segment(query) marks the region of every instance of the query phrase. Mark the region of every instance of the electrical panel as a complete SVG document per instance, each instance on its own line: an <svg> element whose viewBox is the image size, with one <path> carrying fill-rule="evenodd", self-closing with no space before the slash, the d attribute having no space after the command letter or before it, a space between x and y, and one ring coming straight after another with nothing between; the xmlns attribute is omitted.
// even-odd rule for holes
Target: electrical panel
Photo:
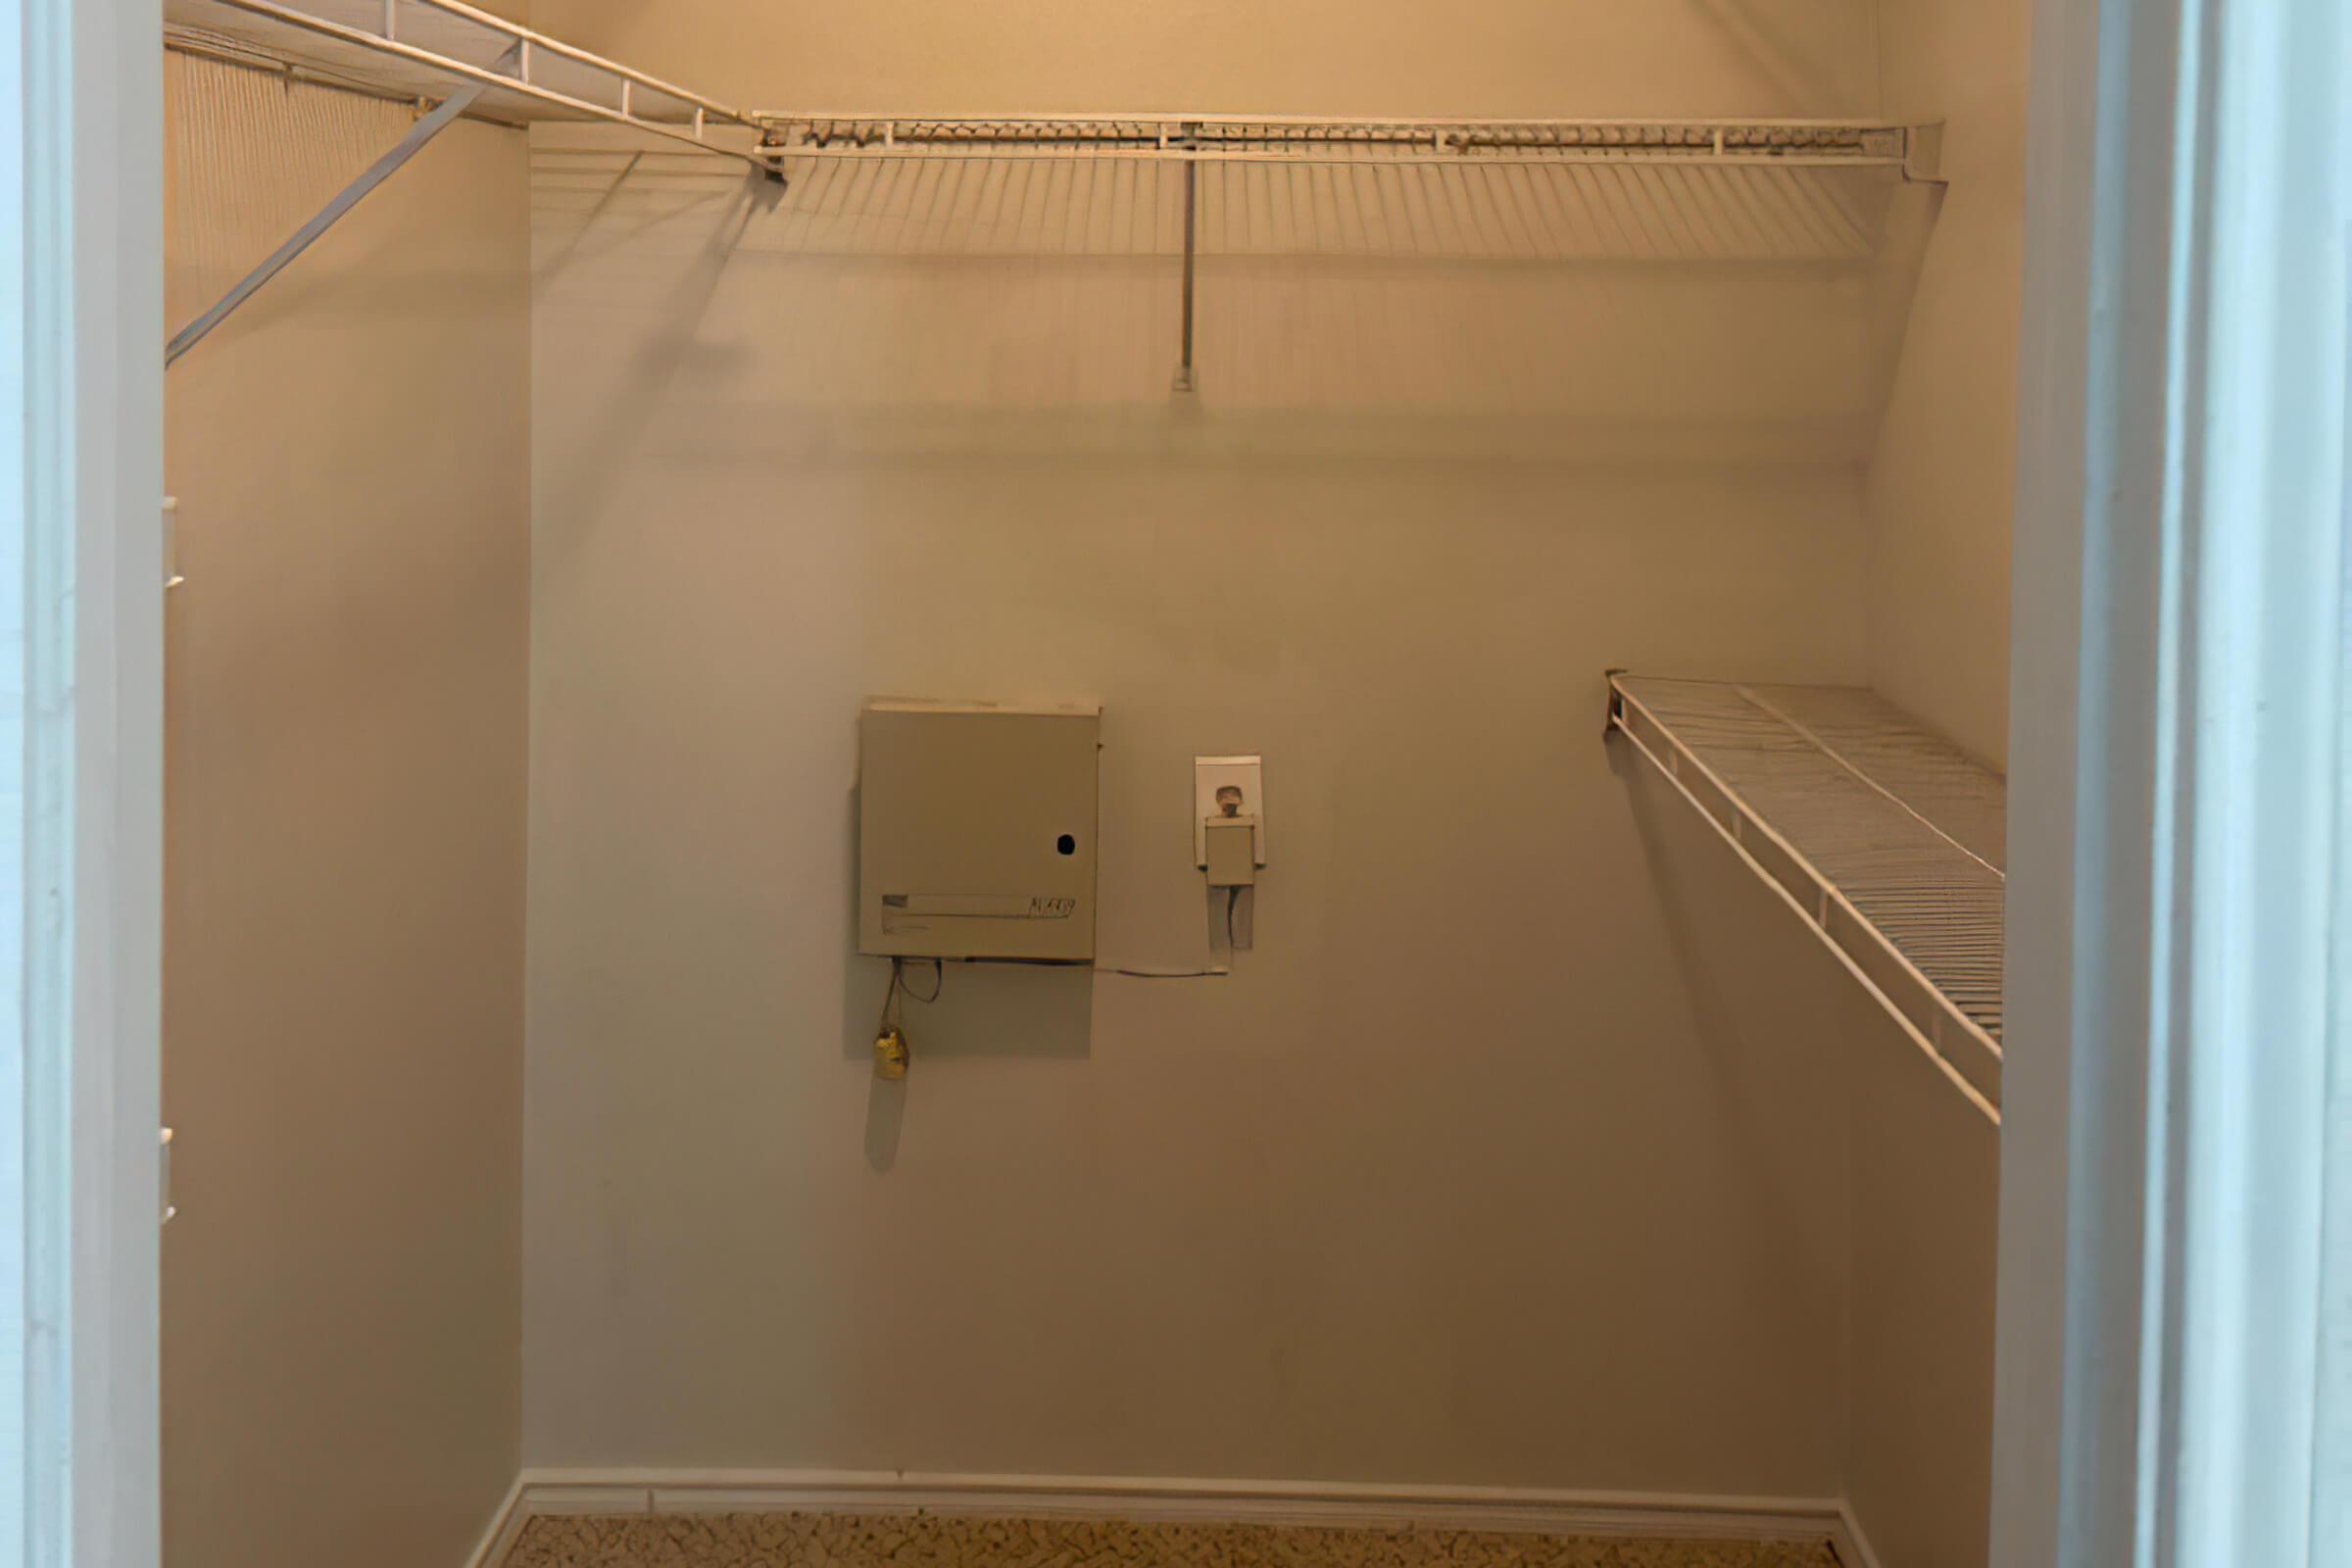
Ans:
<svg viewBox="0 0 2352 1568"><path fill-rule="evenodd" d="M1101 716L1099 708L1022 709L894 701L870 701L861 711L859 731L859 952L871 956L1091 962L1095 956L1098 787Z"/></svg>

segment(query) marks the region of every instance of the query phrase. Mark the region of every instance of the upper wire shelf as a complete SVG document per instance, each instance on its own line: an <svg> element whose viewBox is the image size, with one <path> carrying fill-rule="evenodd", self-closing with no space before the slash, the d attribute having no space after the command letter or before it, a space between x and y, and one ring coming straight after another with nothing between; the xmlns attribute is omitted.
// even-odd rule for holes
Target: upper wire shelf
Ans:
<svg viewBox="0 0 2352 1568"><path fill-rule="evenodd" d="M1935 127L1868 120L1522 120L1311 119L1256 116L1013 116L956 118L789 114L756 110L763 155L773 158L1085 158L1326 164L1541 164L1672 162L1686 166L1885 169L1932 178Z"/></svg>
<svg viewBox="0 0 2352 1568"><path fill-rule="evenodd" d="M716 126L758 131L757 122L729 105L456 0L303 0L299 5L268 0L164 0L167 41L315 73L324 78L418 101L444 99L457 82L482 87L472 112L509 123L550 120L607 122L658 135L771 172L770 165L748 152L750 137L736 136L737 146L710 134Z"/></svg>
<svg viewBox="0 0 2352 1568"><path fill-rule="evenodd" d="M1687 167L1756 167L1894 171L1906 179L1936 179L1939 126L1863 119L1615 119L1611 120L1347 119L1214 115L1011 115L959 118L742 110L456 0L165 0L167 36L182 44L273 63L416 101L446 97L453 79L484 88L472 112L507 123L546 120L601 121L629 126L781 174L787 163L817 159L1117 159L1209 163L1373 164L1620 164L1669 162Z"/></svg>
<svg viewBox="0 0 2352 1568"><path fill-rule="evenodd" d="M1660 770L1757 874L1780 894L1971 1102L1998 1122L2002 1024L2005 782L1992 771L1866 688L1739 685L1611 673L1608 725Z"/></svg>

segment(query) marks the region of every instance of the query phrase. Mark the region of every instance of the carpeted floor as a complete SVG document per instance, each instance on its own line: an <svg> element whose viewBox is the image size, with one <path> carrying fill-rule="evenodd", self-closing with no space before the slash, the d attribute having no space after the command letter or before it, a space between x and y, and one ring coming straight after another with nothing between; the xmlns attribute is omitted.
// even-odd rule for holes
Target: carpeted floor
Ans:
<svg viewBox="0 0 2352 1568"><path fill-rule="evenodd" d="M1059 1520L769 1513L600 1517L539 1517L527 1523L503 1568L1839 1568L1827 1542L1763 1544L1568 1538L1433 1530L1396 1531Z"/></svg>

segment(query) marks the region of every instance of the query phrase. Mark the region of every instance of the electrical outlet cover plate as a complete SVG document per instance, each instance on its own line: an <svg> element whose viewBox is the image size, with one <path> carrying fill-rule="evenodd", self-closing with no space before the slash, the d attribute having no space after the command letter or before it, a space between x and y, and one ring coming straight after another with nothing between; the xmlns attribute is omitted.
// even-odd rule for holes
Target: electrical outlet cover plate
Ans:
<svg viewBox="0 0 2352 1568"><path fill-rule="evenodd" d="M1204 822L1211 817L1233 814L1255 819L1255 863L1261 867L1267 863L1265 813L1261 756L1250 756L1197 757L1195 760L1193 824L1197 865L1205 869L1208 860ZM1227 804L1217 799L1219 789L1238 788L1243 794L1237 809L1228 812Z"/></svg>

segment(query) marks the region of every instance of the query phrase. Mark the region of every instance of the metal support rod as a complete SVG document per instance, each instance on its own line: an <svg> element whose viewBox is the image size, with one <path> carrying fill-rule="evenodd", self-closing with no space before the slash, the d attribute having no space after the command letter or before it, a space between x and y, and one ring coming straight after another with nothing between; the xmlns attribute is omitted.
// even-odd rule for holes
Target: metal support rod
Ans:
<svg viewBox="0 0 2352 1568"><path fill-rule="evenodd" d="M166 346L167 368L198 343L367 196L466 112L485 88L484 83L468 82L416 122L407 134L209 309L181 328ZM503 66L514 57L512 48L499 64Z"/></svg>
<svg viewBox="0 0 2352 1568"><path fill-rule="evenodd" d="M1189 160L1184 164L1182 286L1180 362L1175 383L1175 390L1188 392L1194 389L1195 296L1198 164Z"/></svg>

